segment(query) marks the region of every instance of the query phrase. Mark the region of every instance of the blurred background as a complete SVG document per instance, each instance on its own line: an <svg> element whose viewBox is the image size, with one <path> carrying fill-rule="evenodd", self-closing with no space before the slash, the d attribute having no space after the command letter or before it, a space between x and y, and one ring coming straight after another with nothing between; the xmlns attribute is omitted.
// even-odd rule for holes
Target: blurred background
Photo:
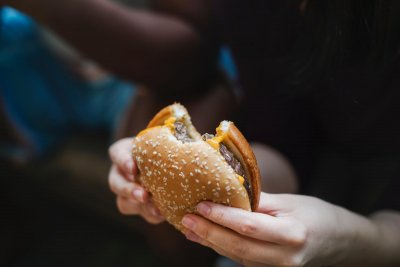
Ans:
<svg viewBox="0 0 400 267"><path fill-rule="evenodd" d="M146 124L148 120L164 102L149 108L145 102L152 98L138 85L122 80L103 70L94 62L85 58L59 38L22 13L4 6L0 11L0 104L0 192L0 266L184 266L190 258L193 266L208 266L217 257L212 251L190 243L168 225L150 226L139 218L122 216L117 211L114 196L108 188L107 176L111 164L107 153L109 145L118 138L132 135ZM147 9L148 3L144 0L121 0L124 4ZM140 119L131 118L134 109L144 107Z"/></svg>

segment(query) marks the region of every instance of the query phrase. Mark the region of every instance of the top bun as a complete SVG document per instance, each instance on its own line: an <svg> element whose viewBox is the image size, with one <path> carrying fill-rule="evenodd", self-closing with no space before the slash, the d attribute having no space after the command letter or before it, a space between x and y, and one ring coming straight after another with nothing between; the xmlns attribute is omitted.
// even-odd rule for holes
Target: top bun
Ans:
<svg viewBox="0 0 400 267"><path fill-rule="evenodd" d="M192 124L187 110L181 104L174 104L163 109L153 118L146 129L139 133L134 139L132 152L139 170L138 181L151 193L154 203L169 223L173 225L179 230L184 230L181 221L183 216L189 213L196 213L196 205L202 201L210 201L250 211L258 207L260 192L260 175L255 157L247 141L232 122L223 121L217 129L217 135L205 141ZM241 165L240 171L242 175L238 174L227 161L236 161L236 166ZM229 151L224 157L220 151L223 146Z"/></svg>

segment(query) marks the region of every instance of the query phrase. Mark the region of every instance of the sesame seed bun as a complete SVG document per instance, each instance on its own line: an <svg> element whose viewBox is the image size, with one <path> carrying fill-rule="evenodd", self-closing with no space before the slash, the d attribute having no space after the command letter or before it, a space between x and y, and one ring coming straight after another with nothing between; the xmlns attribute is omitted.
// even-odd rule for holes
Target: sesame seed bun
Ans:
<svg viewBox="0 0 400 267"><path fill-rule="evenodd" d="M260 192L260 174L255 157L248 143L241 133L232 122L223 121L217 129L220 135L219 139L242 165L247 182L243 182L243 178L235 172L218 150L203 139L192 124L187 110L181 104L174 104L163 109L153 118L146 129L134 137L132 153L139 169L138 180L151 194L154 202L169 223L173 225L179 230L183 230L181 223L182 217L189 213L196 213L196 205L200 202L205 200L251 211L258 207ZM175 121L184 123L192 140L188 142L179 141L174 134L174 124L168 123L171 118Z"/></svg>

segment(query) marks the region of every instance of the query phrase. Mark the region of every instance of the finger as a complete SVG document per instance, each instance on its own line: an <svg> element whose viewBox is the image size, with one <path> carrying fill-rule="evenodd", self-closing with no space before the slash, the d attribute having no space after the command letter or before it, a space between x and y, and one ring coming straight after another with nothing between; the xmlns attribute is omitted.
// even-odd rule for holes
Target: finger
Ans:
<svg viewBox="0 0 400 267"><path fill-rule="evenodd" d="M305 237L303 232L299 231L300 224L298 225L293 225L292 220L285 218L278 218L265 214L246 211L241 209L224 206L209 202L203 202L198 205L197 210L201 215L217 224L228 228L242 235L256 239L278 244L297 245L297 243L301 243Z"/></svg>
<svg viewBox="0 0 400 267"><path fill-rule="evenodd" d="M272 267L272 265L267 265L264 263L259 263L252 261L248 261L242 258L241 259L239 255L235 255L230 253L224 249L218 247L207 241L203 239L202 239L193 232L189 230L184 230L184 233L187 239L194 242L198 243L204 246L206 246L212 249L221 255L239 263L247 267Z"/></svg>
<svg viewBox="0 0 400 267"><path fill-rule="evenodd" d="M125 215L136 215L140 214L142 210L141 205L139 202L131 199L129 199L122 197L117 197L116 201L117 207L120 212Z"/></svg>
<svg viewBox="0 0 400 267"><path fill-rule="evenodd" d="M185 229L183 232L187 239L193 242L195 242L207 247L211 248L219 254L223 256L231 259L239 263L244 265L244 260L239 257L236 255L231 254L222 248L215 246L211 243L201 238L193 232L191 230Z"/></svg>
<svg viewBox="0 0 400 267"><path fill-rule="evenodd" d="M289 255L290 250L283 246L245 237L226 228L215 224L205 219L195 215L186 215L182 222L185 227L192 231L203 240L202 242L208 242L213 248L226 251L230 255L235 255L239 257L244 261L258 262L273 265L278 265L284 263L290 254Z"/></svg>
<svg viewBox="0 0 400 267"><path fill-rule="evenodd" d="M148 222L154 224L158 224L164 221L165 219L161 214L159 210L151 203L146 203L141 206L142 211L141 213L143 218Z"/></svg>
<svg viewBox="0 0 400 267"><path fill-rule="evenodd" d="M149 202L144 204L131 199L119 198L117 201L118 207L121 212L125 215L139 215L143 217L146 221L150 223L157 224L165 220L164 219L164 218L153 204Z"/></svg>
<svg viewBox="0 0 400 267"><path fill-rule="evenodd" d="M146 221L153 224L157 224L162 222L164 221L164 217L162 217L156 208L150 203L143 204L138 202L134 200L121 197L117 197L117 205L118 209L122 214L127 215L139 215L143 217Z"/></svg>
<svg viewBox="0 0 400 267"><path fill-rule="evenodd" d="M131 182L127 181L114 164L111 168L109 176L109 184L111 191L115 193L118 196L126 198L133 198L143 203L147 202L149 198L147 191L141 186L136 183Z"/></svg>
<svg viewBox="0 0 400 267"><path fill-rule="evenodd" d="M257 209L258 212L269 214L274 216L286 213L291 211L298 206L299 202L298 199L299 195L289 194L270 194L262 192L260 198L259 206Z"/></svg>
<svg viewBox="0 0 400 267"><path fill-rule="evenodd" d="M132 139L130 138L126 138L118 141L112 145L109 149L109 154L111 159L113 163L117 165L120 170L128 174L135 175L137 171L137 167L133 160L132 155L131 149L132 145Z"/></svg>
<svg viewBox="0 0 400 267"><path fill-rule="evenodd" d="M279 197L275 197L278 196L282 196L280 195L270 194L262 192L261 192L259 204L257 211L263 213L272 215L276 215L276 212L281 209L283 205L281 204L280 206Z"/></svg>

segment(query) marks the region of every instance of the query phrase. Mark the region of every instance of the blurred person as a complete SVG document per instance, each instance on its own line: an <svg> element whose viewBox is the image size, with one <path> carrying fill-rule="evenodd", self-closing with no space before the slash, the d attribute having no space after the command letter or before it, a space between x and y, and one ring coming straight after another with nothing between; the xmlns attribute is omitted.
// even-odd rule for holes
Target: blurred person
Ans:
<svg viewBox="0 0 400 267"><path fill-rule="evenodd" d="M90 40L99 40L103 34L122 41L104 45L115 48L114 59L142 50L143 46L133 41L143 33L138 26L142 18L146 23L146 36L154 54L144 54L150 62L159 62L155 72L143 73L142 78L152 82L154 89L164 90L170 96L173 89L186 92L190 83L206 74L219 34L222 34L234 53L244 91L243 128L250 140L262 143L262 151L280 159L281 164L269 166L269 171L279 176L283 185L295 176L299 179L301 191L320 198L297 195L262 194L260 207L255 214L209 203L199 203L198 210L203 217L188 214L183 221L188 239L212 248L219 253L249 266L398 266L400 242L398 139L399 128L396 120L400 112L397 105L398 95L399 4L395 1L268 1L264 0L248 2L238 0L202 1L188 1L169 9L181 18L170 17L162 13L157 17L124 10L106 1L67 1L57 17L49 13L57 8L48 0L36 0L27 5L18 0L12 3L33 14L69 39L104 64L133 77L133 64L126 59L121 67L113 60L88 49ZM110 176L111 186L118 196L120 210L126 214L139 214L152 224L163 221L149 201L147 193L134 182L135 166L130 157L128 141L122 139L109 150L114 163ZM186 62L197 62L183 81L169 84L177 73L186 74ZM67 14L73 14L79 18L74 26L65 24ZM98 23L112 17L105 25ZM214 5L216 13L212 13L210 5ZM268 176L264 176L266 183L268 190ZM282 191L291 191L284 187Z"/></svg>
<svg viewBox="0 0 400 267"><path fill-rule="evenodd" d="M110 75L79 55L61 47L41 28L30 18L14 9L4 6L0 11L0 100L2 108L2 120L3 128L8 130L8 135L1 139L0 148L1 157L22 163L40 157L44 156L53 151L71 134L78 131L92 131L96 129L111 133L115 132L125 107L131 102L135 94L135 89L132 84L120 80Z"/></svg>

